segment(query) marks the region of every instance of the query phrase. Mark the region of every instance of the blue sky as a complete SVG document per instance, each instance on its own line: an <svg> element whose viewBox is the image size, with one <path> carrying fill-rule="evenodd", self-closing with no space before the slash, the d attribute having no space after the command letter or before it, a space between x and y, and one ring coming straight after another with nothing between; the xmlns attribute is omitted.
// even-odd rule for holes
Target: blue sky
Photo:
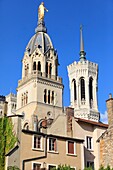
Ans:
<svg viewBox="0 0 113 170"><path fill-rule="evenodd" d="M57 49L59 56L59 75L63 77L64 91L64 105L67 106L70 104L69 100L69 85L67 71L67 66L76 60L77 62L79 59L79 29L81 23L84 27L83 33L84 37L84 44L86 53L86 59L99 64L98 96L99 111L104 114L106 110L106 106L105 101L108 97L109 93L113 93L113 75L112 77L113 58L113 0L69 0L45 0L45 5L49 12L45 16L45 21L48 32L51 38L55 48ZM21 79L21 61L23 57L26 45L32 36L34 35L37 24L37 9L42 0L0 0L0 72L1 76L0 81L0 95L6 95L11 92L16 93L16 89L18 80Z"/></svg>

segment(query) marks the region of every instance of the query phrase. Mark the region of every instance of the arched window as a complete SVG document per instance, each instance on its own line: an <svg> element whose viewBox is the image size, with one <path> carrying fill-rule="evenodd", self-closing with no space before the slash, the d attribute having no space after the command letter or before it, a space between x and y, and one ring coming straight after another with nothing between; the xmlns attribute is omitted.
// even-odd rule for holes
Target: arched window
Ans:
<svg viewBox="0 0 113 170"><path fill-rule="evenodd" d="M34 62L33 65L33 70L36 70L36 62Z"/></svg>
<svg viewBox="0 0 113 170"><path fill-rule="evenodd" d="M76 87L76 80L74 78L72 82L73 83L74 95L74 100L78 99L77 98Z"/></svg>
<svg viewBox="0 0 113 170"><path fill-rule="evenodd" d="M24 106L26 103L26 94L24 92Z"/></svg>
<svg viewBox="0 0 113 170"><path fill-rule="evenodd" d="M27 76L27 66L25 64L25 76Z"/></svg>
<svg viewBox="0 0 113 170"><path fill-rule="evenodd" d="M28 92L26 92L26 102L25 102L27 105L28 101Z"/></svg>
<svg viewBox="0 0 113 170"><path fill-rule="evenodd" d="M89 80L89 100L93 100L93 81L92 76Z"/></svg>
<svg viewBox="0 0 113 170"><path fill-rule="evenodd" d="M29 124L27 123L25 123L23 128L26 130L29 130Z"/></svg>
<svg viewBox="0 0 113 170"><path fill-rule="evenodd" d="M48 90L48 102L50 105L50 90Z"/></svg>
<svg viewBox="0 0 113 170"><path fill-rule="evenodd" d="M12 105L12 109L14 109L14 102Z"/></svg>
<svg viewBox="0 0 113 170"><path fill-rule="evenodd" d="M54 91L52 91L52 104L54 104Z"/></svg>
<svg viewBox="0 0 113 170"><path fill-rule="evenodd" d="M41 71L41 63L42 62L38 61L38 71Z"/></svg>
<svg viewBox="0 0 113 170"><path fill-rule="evenodd" d="M48 102L46 100L47 93L47 90L45 88L44 93L44 103Z"/></svg>
<svg viewBox="0 0 113 170"><path fill-rule="evenodd" d="M81 100L85 100L85 81L82 77L80 81L81 91Z"/></svg>
<svg viewBox="0 0 113 170"><path fill-rule="evenodd" d="M46 78L48 75L48 62L46 62Z"/></svg>
<svg viewBox="0 0 113 170"><path fill-rule="evenodd" d="M51 78L52 70L52 64L50 62L49 69L49 74Z"/></svg>
<svg viewBox="0 0 113 170"><path fill-rule="evenodd" d="M23 95L22 93L21 102L21 106L25 105L24 104L24 100Z"/></svg>
<svg viewBox="0 0 113 170"><path fill-rule="evenodd" d="M16 103L15 105L15 110L16 108Z"/></svg>

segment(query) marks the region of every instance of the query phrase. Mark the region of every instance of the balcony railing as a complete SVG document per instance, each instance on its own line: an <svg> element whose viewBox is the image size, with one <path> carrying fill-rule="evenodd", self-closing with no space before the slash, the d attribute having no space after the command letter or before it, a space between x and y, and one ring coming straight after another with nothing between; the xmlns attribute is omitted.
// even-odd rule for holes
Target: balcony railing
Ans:
<svg viewBox="0 0 113 170"><path fill-rule="evenodd" d="M33 70L33 71L25 76L25 77L18 81L18 86L22 85L24 83L33 77L36 78L34 77L39 77L46 78L56 81L60 83L62 83L62 78L58 76L48 74L44 73L42 73L42 72L37 70Z"/></svg>

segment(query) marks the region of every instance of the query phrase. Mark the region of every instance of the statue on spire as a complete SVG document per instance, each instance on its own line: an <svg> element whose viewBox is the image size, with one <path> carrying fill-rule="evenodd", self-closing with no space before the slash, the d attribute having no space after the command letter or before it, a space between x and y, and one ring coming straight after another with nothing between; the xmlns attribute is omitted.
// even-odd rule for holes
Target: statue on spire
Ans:
<svg viewBox="0 0 113 170"><path fill-rule="evenodd" d="M44 11L48 12L49 11L45 8L44 3L45 2L42 2L39 7L38 10L38 20L41 21L39 20L44 20Z"/></svg>

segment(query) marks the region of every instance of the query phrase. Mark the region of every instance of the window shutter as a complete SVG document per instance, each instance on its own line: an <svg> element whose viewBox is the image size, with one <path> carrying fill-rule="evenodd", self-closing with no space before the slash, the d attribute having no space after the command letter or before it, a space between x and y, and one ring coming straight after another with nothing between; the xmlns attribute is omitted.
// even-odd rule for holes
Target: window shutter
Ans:
<svg viewBox="0 0 113 170"><path fill-rule="evenodd" d="M68 141L68 153L73 154L74 154L74 142Z"/></svg>

